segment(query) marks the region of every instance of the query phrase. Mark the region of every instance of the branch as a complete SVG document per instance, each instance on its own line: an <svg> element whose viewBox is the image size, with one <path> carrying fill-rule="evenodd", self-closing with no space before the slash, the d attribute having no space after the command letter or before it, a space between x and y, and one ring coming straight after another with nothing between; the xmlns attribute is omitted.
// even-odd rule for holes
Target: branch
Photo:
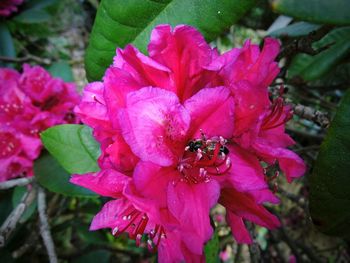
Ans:
<svg viewBox="0 0 350 263"><path fill-rule="evenodd" d="M42 58L29 54L27 56L18 58L8 57L4 56L0 56L0 61L2 61L12 63L22 63L30 61L33 61L41 64L45 64L47 65L51 64L51 60L46 58Z"/></svg>
<svg viewBox="0 0 350 263"><path fill-rule="evenodd" d="M48 253L50 263L56 263L58 262L50 230L46 213L46 202L45 197L46 199L45 191L40 187L39 186L38 193L38 208L40 223L40 233L42 237L45 246Z"/></svg>
<svg viewBox="0 0 350 263"><path fill-rule="evenodd" d="M0 190L4 190L12 188L18 186L24 186L29 184L33 182L34 181L34 177L30 177L28 178L21 178L7 181L0 183Z"/></svg>
<svg viewBox="0 0 350 263"><path fill-rule="evenodd" d="M253 263L257 263L261 262L261 254L259 246L256 242L255 240L255 236L254 225L250 222L246 222L246 226L253 240L253 243L249 245L248 245L250 256L251 262Z"/></svg>
<svg viewBox="0 0 350 263"><path fill-rule="evenodd" d="M330 121L327 113L322 112L314 109L310 107L299 104L293 107L294 113L295 114L302 118L312 121L317 124L323 128L328 128L330 123Z"/></svg>
<svg viewBox="0 0 350 263"><path fill-rule="evenodd" d="M298 53L305 53L311 55L315 55L329 48L333 43L327 45L317 50L314 50L312 46L313 43L323 38L327 33L333 29L333 26L330 26L326 25L324 26L323 26L317 30L311 32L307 35L298 39L294 40L294 41L283 48L279 55L278 54L277 60L279 60L283 57L286 57L290 58L292 57Z"/></svg>
<svg viewBox="0 0 350 263"><path fill-rule="evenodd" d="M36 187L33 187L23 196L21 201L16 207L10 214L2 225L0 229L0 248L5 246L5 244L9 238L16 227L18 222L25 211L35 199L36 195Z"/></svg>

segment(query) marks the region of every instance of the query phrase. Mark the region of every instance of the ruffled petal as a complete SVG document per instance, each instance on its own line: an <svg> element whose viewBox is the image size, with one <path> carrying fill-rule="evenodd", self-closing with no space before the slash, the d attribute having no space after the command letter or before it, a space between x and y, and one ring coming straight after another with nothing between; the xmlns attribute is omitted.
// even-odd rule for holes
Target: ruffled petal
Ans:
<svg viewBox="0 0 350 263"><path fill-rule="evenodd" d="M232 212L231 211L227 211L226 219L231 229L233 235L236 241L240 244L251 244L252 242L251 236L246 228L246 227L242 218L236 215Z"/></svg>
<svg viewBox="0 0 350 263"><path fill-rule="evenodd" d="M179 103L178 98L174 93L158 88L145 88L128 94L127 99L126 109L121 111L119 115L119 121L122 125L122 133L125 140L129 145L133 152L143 161L149 161L162 166L169 166L175 163L183 150L185 145L186 134L190 123L190 116L184 107Z"/></svg>
<svg viewBox="0 0 350 263"><path fill-rule="evenodd" d="M168 207L171 212L179 222L183 222L182 229L183 232L189 234L183 235L184 242L191 252L201 255L203 251L203 246L211 237L213 233L209 217L210 208L216 203L219 195L219 186L217 182L213 180L207 183L202 183L193 185L178 181L168 185Z"/></svg>
<svg viewBox="0 0 350 263"><path fill-rule="evenodd" d="M234 116L234 101L230 94L229 88L221 87L216 88L209 88L203 89L186 101L184 105L191 115L191 126L189 134L194 138L200 138L201 134L201 131L209 138L213 136L222 136L229 139L233 134Z"/></svg>
<svg viewBox="0 0 350 263"><path fill-rule="evenodd" d="M70 180L70 182L88 189L100 195L105 196L117 198L121 196L124 186L129 182L130 178L121 173L118 172L112 169L106 169L99 172L93 173L89 173L82 175L73 175Z"/></svg>
<svg viewBox="0 0 350 263"><path fill-rule="evenodd" d="M205 87L205 83L203 83L205 76L203 73L204 66L208 65L216 54L216 51L212 50L203 37L195 28L185 25L176 26L173 31L169 25L159 25L152 31L150 43L148 47L148 51L151 58L157 61L171 70L171 74L170 77L172 81L170 90L177 94L181 102L190 97L198 91L201 87Z"/></svg>
<svg viewBox="0 0 350 263"><path fill-rule="evenodd" d="M292 151L284 148L272 147L268 145L255 143L253 147L257 154L266 159L266 161L270 163L274 160L278 160L279 165L281 169L285 174L288 182L291 182L295 178L301 177L306 171L306 166L303 160L296 154Z"/></svg>
<svg viewBox="0 0 350 263"><path fill-rule="evenodd" d="M232 188L226 188L222 189L219 201L219 203L223 205L228 211L230 211L236 215L252 222L270 229L276 228L280 225L279 221L277 217L270 213L261 205L257 204L253 197L247 193L241 193Z"/></svg>
<svg viewBox="0 0 350 263"><path fill-rule="evenodd" d="M231 161L232 165L227 178L235 188L239 191L244 192L262 189L269 188L264 178L263 169L259 161L256 156L243 149L238 146L229 146L229 157Z"/></svg>

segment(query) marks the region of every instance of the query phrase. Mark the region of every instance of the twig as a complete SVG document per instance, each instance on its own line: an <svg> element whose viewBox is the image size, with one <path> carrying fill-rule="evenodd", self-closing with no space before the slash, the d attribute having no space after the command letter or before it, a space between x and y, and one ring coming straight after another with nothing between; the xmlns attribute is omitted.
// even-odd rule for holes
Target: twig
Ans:
<svg viewBox="0 0 350 263"><path fill-rule="evenodd" d="M294 115L295 114L302 118L312 121L320 126L324 128L328 128L330 123L330 121L327 113L322 112L314 109L313 108L298 104L293 107L294 111Z"/></svg>
<svg viewBox="0 0 350 263"><path fill-rule="evenodd" d="M42 237L45 246L48 253L50 263L56 263L58 262L50 230L47 217L46 214L46 196L44 190L40 187L39 186L38 193L38 208L40 223L40 233Z"/></svg>
<svg viewBox="0 0 350 263"><path fill-rule="evenodd" d="M4 190L12 188L18 186L24 186L29 184L33 182L34 181L34 177L30 177L28 178L21 178L7 181L0 183L0 190Z"/></svg>
<svg viewBox="0 0 350 263"><path fill-rule="evenodd" d="M248 229L251 236L253 240L253 243L248 246L250 255L251 262L253 263L257 263L262 262L261 258L261 254L259 246L256 242L255 240L255 236L254 225L250 222L247 221L246 224L247 229Z"/></svg>
<svg viewBox="0 0 350 263"><path fill-rule="evenodd" d="M47 65L51 64L51 60L46 58L42 58L29 54L24 57L17 58L2 56L0 56L0 61L2 61L12 63L22 63L30 61L33 61L41 64L45 64Z"/></svg>
<svg viewBox="0 0 350 263"><path fill-rule="evenodd" d="M333 26L330 26L327 25L323 26L317 30L311 32L307 35L305 36L295 40L284 48L282 50L278 56L277 60L279 60L283 57L288 57L289 59L298 53L304 53L312 55L315 55L319 53L328 48L329 48L330 44L323 47L317 50L314 50L312 46L313 42L315 42L323 38L329 31L333 29Z"/></svg>
<svg viewBox="0 0 350 263"><path fill-rule="evenodd" d="M4 246L7 241L16 227L18 222L25 211L35 199L36 195L36 187L34 186L23 196L21 201L16 207L10 214L2 225L0 229L0 248Z"/></svg>
<svg viewBox="0 0 350 263"><path fill-rule="evenodd" d="M237 249L236 254L234 258L234 262L236 263L239 262L242 251L242 244L237 244Z"/></svg>

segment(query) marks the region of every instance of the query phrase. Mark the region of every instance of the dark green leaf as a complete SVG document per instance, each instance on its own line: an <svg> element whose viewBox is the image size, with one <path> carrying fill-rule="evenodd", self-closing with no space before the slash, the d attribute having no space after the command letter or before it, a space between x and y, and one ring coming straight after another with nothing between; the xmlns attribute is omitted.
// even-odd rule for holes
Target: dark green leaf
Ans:
<svg viewBox="0 0 350 263"><path fill-rule="evenodd" d="M298 22L293 24L292 24L280 29L274 31L269 34L270 36L277 37L299 37L307 34L321 27L320 25L308 23L306 22Z"/></svg>
<svg viewBox="0 0 350 263"><path fill-rule="evenodd" d="M245 14L254 4L256 0L194 0L190 1L186 0L164 0L160 1L138 0L102 0L99 6L89 43L85 59L87 75L89 80L100 80L105 70L111 63L117 47L123 47L130 42L144 52L149 41L150 32L157 24L168 23L174 26L178 24L188 24L197 27L204 35L209 42L214 39L228 28Z"/></svg>
<svg viewBox="0 0 350 263"><path fill-rule="evenodd" d="M326 234L340 236L350 238L350 230L349 226L350 220L350 188L350 177L349 175L350 167L350 91L349 89L343 98L335 117L331 124L326 137L321 147L314 169L313 173L310 179L310 210L313 221L317 228Z"/></svg>
<svg viewBox="0 0 350 263"><path fill-rule="evenodd" d="M16 54L13 40L11 35L6 24L4 23L0 23L0 56L10 57L12 58L16 56ZM0 66L9 66L9 64L0 62Z"/></svg>
<svg viewBox="0 0 350 263"><path fill-rule="evenodd" d="M82 125L66 124L64 125L59 125L48 129L41 134L42 141L46 148L69 173L74 174L82 174L84 173L98 171L97 159L100 154L99 145L92 136L90 127Z"/></svg>
<svg viewBox="0 0 350 263"><path fill-rule="evenodd" d="M206 261L208 263L218 263L219 261L219 239L217 231L215 231L213 236L211 240L207 242L206 246L205 244L205 250L204 248Z"/></svg>
<svg viewBox="0 0 350 263"><path fill-rule="evenodd" d="M295 0L272 0L272 6L274 10L280 13L302 20L311 22L328 24L343 25L350 25L350 0L309 0L305 1Z"/></svg>
<svg viewBox="0 0 350 263"><path fill-rule="evenodd" d="M72 70L69 64L65 61L59 61L57 62L52 64L48 69L48 70L54 77L58 77L63 79L64 81L69 82L73 82L74 80Z"/></svg>
<svg viewBox="0 0 350 263"><path fill-rule="evenodd" d="M298 76L307 81L315 80L327 73L332 69L344 58L349 54L350 50L350 27L342 27L331 31L326 36L316 43L314 45L315 50L316 50L325 46L330 45L329 48L314 56L304 54L300 54L295 57L292 62L289 68L288 74L288 78L292 78Z"/></svg>
<svg viewBox="0 0 350 263"><path fill-rule="evenodd" d="M50 191L69 196L76 196L93 197L97 195L84 188L74 185L69 182L70 176L51 155L45 155L35 161L34 166L34 173L36 178L41 185L46 188Z"/></svg>
<svg viewBox="0 0 350 263"><path fill-rule="evenodd" d="M29 9L33 8L40 9L46 8L52 5L57 3L60 0L31 0L27 2L26 1L25 6L28 10Z"/></svg>
<svg viewBox="0 0 350 263"><path fill-rule="evenodd" d="M27 191L27 187L25 186L19 186L14 189L12 197L12 203L13 207L16 207L18 204L22 199L22 198ZM35 199L26 210L22 216L20 222L22 223L29 219L35 211L37 206L37 202Z"/></svg>
<svg viewBox="0 0 350 263"><path fill-rule="evenodd" d="M22 12L18 15L13 18L15 20L13 21L24 23L26 24L39 23L47 22L51 17L51 15L46 11L42 9L38 9L34 8Z"/></svg>
<svg viewBox="0 0 350 263"><path fill-rule="evenodd" d="M72 263L96 263L97 260L100 263L107 263L111 262L109 260L111 256L111 252L110 252L106 250L97 250L85 254L73 260L72 259Z"/></svg>

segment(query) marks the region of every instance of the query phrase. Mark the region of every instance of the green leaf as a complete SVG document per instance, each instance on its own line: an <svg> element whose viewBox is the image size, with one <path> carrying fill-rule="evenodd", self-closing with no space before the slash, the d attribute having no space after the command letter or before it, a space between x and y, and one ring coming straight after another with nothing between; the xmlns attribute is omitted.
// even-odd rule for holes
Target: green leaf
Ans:
<svg viewBox="0 0 350 263"><path fill-rule="evenodd" d="M6 24L4 23L0 23L0 40L1 38L0 45L0 56L10 57L12 58L16 57L16 53L13 40L8 28ZM10 66L10 64L6 63L0 62L0 66Z"/></svg>
<svg viewBox="0 0 350 263"><path fill-rule="evenodd" d="M25 6L28 10L29 9L33 8L40 9L46 8L51 6L57 3L59 1L57 0L31 0L27 2L26 1Z"/></svg>
<svg viewBox="0 0 350 263"><path fill-rule="evenodd" d="M74 80L72 70L70 66L67 61L62 61L62 60L52 64L48 69L48 70L52 75L52 76L61 78L62 79L67 82L73 82Z"/></svg>
<svg viewBox="0 0 350 263"><path fill-rule="evenodd" d="M49 20L50 20L51 16L48 12L42 9L32 8L33 9L26 10L22 12L18 15L13 18L14 21L27 24L37 23L41 23L46 22Z"/></svg>
<svg viewBox="0 0 350 263"><path fill-rule="evenodd" d="M12 197L12 203L13 207L16 207L21 200L23 196L27 191L27 187L25 186L19 186L14 189ZM37 201L35 199L26 210L22 216L20 220L20 223L22 223L26 221L32 216L36 209L37 205Z"/></svg>
<svg viewBox="0 0 350 263"><path fill-rule="evenodd" d="M166 23L170 24L174 26L178 24L188 24L197 27L203 34L208 41L213 40L241 18L254 4L256 0L194 0L190 1L186 0L160 0L156 1L142 0L102 0L99 6L89 43L85 59L85 63L88 79L92 81L101 79L105 70L112 62L112 58L115 54L116 47L124 47L126 44L131 43L144 52L149 41L151 31L156 25Z"/></svg>
<svg viewBox="0 0 350 263"><path fill-rule="evenodd" d="M298 37L306 35L315 30L316 30L321 27L321 25L313 24L305 22L298 22L293 24L292 24L280 29L274 31L269 34L270 36L277 37Z"/></svg>
<svg viewBox="0 0 350 263"><path fill-rule="evenodd" d="M104 250L101 249L101 250L92 251L85 254L71 261L73 263L96 263L97 260L97 258L99 263L106 263L110 262L111 252Z"/></svg>
<svg viewBox="0 0 350 263"><path fill-rule="evenodd" d="M218 255L219 253L219 239L217 231L215 231L213 236L212 239L207 242L204 249L206 261L208 263L216 263L220 262L219 259Z"/></svg>
<svg viewBox="0 0 350 263"><path fill-rule="evenodd" d="M315 164L313 173L310 179L310 211L314 223L319 230L327 234L350 238L350 230L349 226L350 218L350 186L350 175L349 177L350 166L350 90L348 90L341 102L334 119L331 124L326 137L321 147L317 160Z"/></svg>
<svg viewBox="0 0 350 263"><path fill-rule="evenodd" d="M289 68L288 73L288 78L300 77L306 81L310 81L315 80L319 78L327 73L331 70L343 59L349 54L350 50L350 27L341 27L333 30L324 37L319 41L314 44L315 51L316 50L323 47L328 45L332 45L327 49L314 56L304 54L300 54L295 57L292 62Z"/></svg>
<svg viewBox="0 0 350 263"><path fill-rule="evenodd" d="M43 132L41 136L42 141L47 150L51 153L62 166L65 169L72 174L81 174L89 172L94 172L99 170L97 163L97 159L100 155L99 144L94 139L90 128L84 125L66 124L52 127Z"/></svg>
<svg viewBox="0 0 350 263"><path fill-rule="evenodd" d="M340 25L350 25L350 0L309 0L305 1L295 0L272 0L272 7L274 11L302 20L317 23L331 24Z"/></svg>
<svg viewBox="0 0 350 263"><path fill-rule="evenodd" d="M35 161L34 166L34 173L36 178L41 185L49 190L49 191L69 196L86 197L93 197L98 196L91 191L84 188L74 185L69 182L70 176L60 165L53 157L47 154Z"/></svg>

